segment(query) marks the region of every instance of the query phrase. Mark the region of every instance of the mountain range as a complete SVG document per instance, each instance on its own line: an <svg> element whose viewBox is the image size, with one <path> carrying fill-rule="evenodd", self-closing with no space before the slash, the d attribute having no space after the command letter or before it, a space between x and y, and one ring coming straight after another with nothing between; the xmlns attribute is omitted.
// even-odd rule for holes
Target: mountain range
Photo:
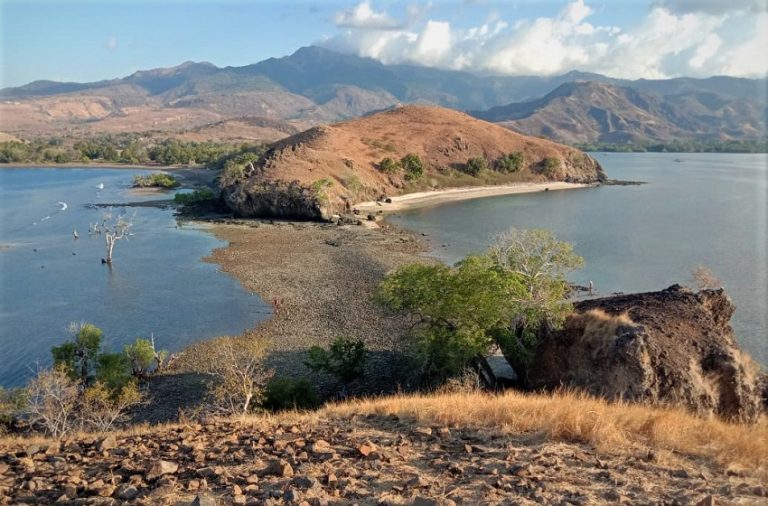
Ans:
<svg viewBox="0 0 768 506"><path fill-rule="evenodd" d="M187 62L175 67L140 71L123 78L87 83L36 81L23 86L0 90L0 131L20 137L156 130L178 134L195 130L217 138L274 140L307 127L355 117L404 103L433 104L472 112L475 116L497 122L516 131L571 142L657 140L675 138L760 139L766 136L766 79L748 79L719 76L705 79L685 78L629 81L576 71L557 76L483 76L462 72L406 65L385 65L372 59L338 53L311 45L283 58L271 58L248 66L220 68L210 63Z"/></svg>

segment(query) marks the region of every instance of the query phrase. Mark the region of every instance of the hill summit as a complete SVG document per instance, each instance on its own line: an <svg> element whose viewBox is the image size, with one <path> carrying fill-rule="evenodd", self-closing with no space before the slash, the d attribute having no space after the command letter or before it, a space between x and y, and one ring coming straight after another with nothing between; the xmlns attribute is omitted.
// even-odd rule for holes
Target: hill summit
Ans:
<svg viewBox="0 0 768 506"><path fill-rule="evenodd" d="M249 167L240 178L224 186L225 200L237 214L250 217L271 216L290 218L320 218L347 211L355 204L365 200L429 189L523 182L563 181L577 183L592 183L605 180L605 175L597 162L579 150L541 139L525 136L459 112L445 108L410 105L331 125L315 127L275 143L257 163ZM418 160L423 169L419 174L408 173L405 157ZM500 167L500 161L513 155L519 160L514 167ZM475 160L476 166L470 167L470 160Z"/></svg>

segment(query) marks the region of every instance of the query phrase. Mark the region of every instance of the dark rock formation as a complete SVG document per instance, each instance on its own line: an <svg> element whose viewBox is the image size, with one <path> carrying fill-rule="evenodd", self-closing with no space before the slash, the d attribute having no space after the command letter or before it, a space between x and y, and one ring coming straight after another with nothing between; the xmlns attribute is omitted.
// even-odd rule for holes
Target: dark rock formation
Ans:
<svg viewBox="0 0 768 506"><path fill-rule="evenodd" d="M298 181L284 181L256 180L252 179L242 184L234 185L225 188L222 194L226 204L238 217L249 218L268 218L310 220L328 220L329 216L318 197L317 192L303 186Z"/></svg>
<svg viewBox="0 0 768 506"><path fill-rule="evenodd" d="M632 401L682 405L702 415L715 414L730 420L751 422L758 418L762 410L762 386L757 368L748 356L738 348L729 322L735 307L722 289L694 292L675 284L667 290L585 301L576 304L576 313L567 319L564 328L543 338L536 357L527 374L528 385L533 388L554 389L563 386L580 388L599 396Z"/></svg>

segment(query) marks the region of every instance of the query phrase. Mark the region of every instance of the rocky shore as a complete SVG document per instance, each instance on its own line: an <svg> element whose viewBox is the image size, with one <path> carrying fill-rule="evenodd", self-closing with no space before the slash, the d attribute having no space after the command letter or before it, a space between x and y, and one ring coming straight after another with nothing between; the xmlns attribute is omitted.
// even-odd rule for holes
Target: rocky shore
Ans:
<svg viewBox="0 0 768 506"><path fill-rule="evenodd" d="M367 393L390 392L403 385L401 381L403 374L398 368L402 339L409 327L406 320L381 311L372 301L373 291L387 272L400 266L419 261L433 261L420 255L424 247L415 235L384 225L377 229L355 226L341 226L309 222L274 222L244 221L215 225L211 230L217 237L229 243L227 247L215 250L207 260L222 266L222 270L236 277L248 291L256 293L269 303L279 300L279 306L272 318L259 324L254 331L272 341L269 365L281 376L303 376L309 373L303 364L308 348L314 345L326 346L338 336L362 339L370 351L366 379L356 388ZM193 369L195 357L205 353L206 341L190 346L175 366L180 370Z"/></svg>

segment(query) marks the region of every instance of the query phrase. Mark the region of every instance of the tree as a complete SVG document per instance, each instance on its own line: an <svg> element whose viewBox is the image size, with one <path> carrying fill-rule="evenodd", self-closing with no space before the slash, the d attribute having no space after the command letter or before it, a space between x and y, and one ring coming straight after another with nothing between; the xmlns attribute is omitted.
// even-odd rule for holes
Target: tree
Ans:
<svg viewBox="0 0 768 506"><path fill-rule="evenodd" d="M453 267L442 265L413 265L404 267L387 277L378 288L376 298L378 302L392 309L410 314L414 321L411 337L415 355L419 360L419 369L429 378L440 380L459 373L471 359L486 352L493 343L498 344L515 365L525 365L536 342L538 332L543 325L554 326L560 325L571 309L565 298L567 288L566 273L582 264L582 259L575 254L570 244L559 241L549 232L537 230L530 231L513 229L499 236L486 254L467 257Z"/></svg>
<svg viewBox="0 0 768 506"><path fill-rule="evenodd" d="M127 237L129 231L132 226L132 222L125 219L121 214L114 222L111 213L106 213L103 218L102 227L104 233L107 255L103 262L107 264L112 264L113 252L116 242Z"/></svg>
<svg viewBox="0 0 768 506"><path fill-rule="evenodd" d="M163 350L158 351L155 347L153 336L150 340L146 339L138 338L131 344L124 346L124 353L127 358L131 372L131 375L138 379L142 379L146 378L152 368L160 369L167 356L167 352Z"/></svg>
<svg viewBox="0 0 768 506"><path fill-rule="evenodd" d="M473 176L478 176L482 172L488 168L487 162L484 158L480 157L473 157L468 160L465 168L465 172Z"/></svg>
<svg viewBox="0 0 768 506"><path fill-rule="evenodd" d="M79 382L72 377L65 367L57 366L50 370L40 370L36 377L31 380L26 387L27 409L32 423L41 425L48 434L55 438L60 438L75 430L78 425L77 410L80 393Z"/></svg>
<svg viewBox="0 0 768 506"><path fill-rule="evenodd" d="M354 340L340 336L335 339L327 350L319 346L313 346L308 351L308 357L304 364L313 372L330 374L336 377L345 387L363 376L368 352L362 340Z"/></svg>
<svg viewBox="0 0 768 506"><path fill-rule="evenodd" d="M376 298L379 303L392 309L410 314L414 321L412 334L412 349L418 368L426 379L439 381L459 373L472 358L486 352L493 342L494 331L505 328L515 310L512 302L520 297L525 288L516 278L498 270L488 256L469 256L454 267L442 265L412 265L404 267L387 277L378 288Z"/></svg>
<svg viewBox="0 0 768 506"><path fill-rule="evenodd" d="M211 391L215 409L227 414L247 414L254 404L259 403L266 383L273 374L264 367L264 360L267 354L268 348L267 342L262 338L252 333L247 333L242 337L220 337L211 347L212 352L207 365L207 372L215 378L215 382Z"/></svg>
<svg viewBox="0 0 768 506"><path fill-rule="evenodd" d="M422 177L424 173L424 169L423 164L419 156L410 152L401 159L400 163L405 172L405 180L416 180Z"/></svg>
<svg viewBox="0 0 768 506"><path fill-rule="evenodd" d="M53 348L52 352L55 368L60 368L72 378L80 380L83 384L87 384L95 371L97 358L101 348L103 333L99 328L92 324L84 322L76 323L72 322L67 329L73 335L73 339Z"/></svg>
<svg viewBox="0 0 768 506"><path fill-rule="evenodd" d="M85 427L101 432L107 432L113 430L118 423L125 421L126 413L129 408L142 402L143 396L141 392L134 381L129 382L117 392L112 391L105 383L98 381L93 385L85 390L80 400L79 417Z"/></svg>

